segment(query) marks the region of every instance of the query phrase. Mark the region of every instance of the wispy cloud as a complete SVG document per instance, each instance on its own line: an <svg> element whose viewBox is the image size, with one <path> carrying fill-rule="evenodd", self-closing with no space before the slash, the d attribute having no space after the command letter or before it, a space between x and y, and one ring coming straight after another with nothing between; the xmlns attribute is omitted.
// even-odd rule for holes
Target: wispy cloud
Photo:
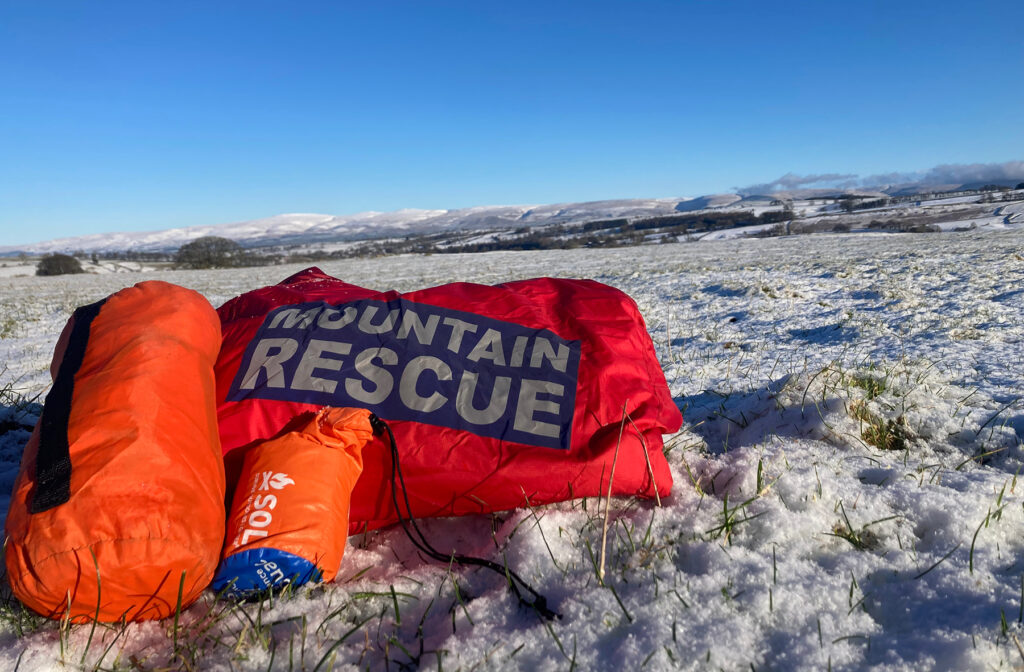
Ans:
<svg viewBox="0 0 1024 672"><path fill-rule="evenodd" d="M1024 181L1024 161L1009 161L1004 163L946 164L936 166L926 171L901 173L897 172L872 175L861 178L859 175L831 173L800 176L790 172L773 181L736 188L736 192L742 195L767 194L792 189L816 187L831 188L866 188L918 182L933 184L958 184L984 182Z"/></svg>
<svg viewBox="0 0 1024 672"><path fill-rule="evenodd" d="M788 173L771 182L736 188L737 193L742 195L761 194L784 190L811 187L819 185L833 186L836 182L856 179L858 175L836 173L814 174L802 176L792 173Z"/></svg>
<svg viewBox="0 0 1024 672"><path fill-rule="evenodd" d="M869 186L874 187L899 184L918 182L924 181L927 174L926 172L893 172L873 175L857 180L856 186Z"/></svg>
<svg viewBox="0 0 1024 672"><path fill-rule="evenodd" d="M1010 161L996 164L950 164L937 166L928 171L925 180L930 181L955 183L956 182L966 183L971 182L1009 180L1024 180L1024 161Z"/></svg>

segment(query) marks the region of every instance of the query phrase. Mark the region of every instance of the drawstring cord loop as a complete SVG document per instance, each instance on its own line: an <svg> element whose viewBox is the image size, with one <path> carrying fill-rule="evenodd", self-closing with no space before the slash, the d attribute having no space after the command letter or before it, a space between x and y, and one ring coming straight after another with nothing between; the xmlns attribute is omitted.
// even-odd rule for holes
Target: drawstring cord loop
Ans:
<svg viewBox="0 0 1024 672"><path fill-rule="evenodd" d="M392 462L391 482L392 500L400 523L407 536L420 551L439 562L452 562L464 565L474 565L489 569L503 576L506 580L511 590L521 604L533 609L545 620L552 620L562 616L548 607L546 599L528 584L517 574L507 567L485 559L457 554L445 555L432 546L420 529L412 512L407 490L401 470L396 440L390 426L376 415L372 413L369 418L374 433L377 437L386 433L389 439ZM401 490L407 515L403 515L398 498L399 484ZM520 587L534 596L532 603L525 598Z"/></svg>

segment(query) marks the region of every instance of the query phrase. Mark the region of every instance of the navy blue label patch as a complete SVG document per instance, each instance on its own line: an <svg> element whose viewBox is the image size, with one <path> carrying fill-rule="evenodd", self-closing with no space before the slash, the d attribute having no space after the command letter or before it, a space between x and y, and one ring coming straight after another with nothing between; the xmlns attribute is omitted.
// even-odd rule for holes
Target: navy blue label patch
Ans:
<svg viewBox="0 0 1024 672"><path fill-rule="evenodd" d="M540 447L569 449L580 358L580 341L566 341L547 329L536 329L475 314L399 299L385 301L365 299L337 305L320 302L282 306L269 313L248 347L228 395L230 402L253 398L310 403L325 406L366 408L387 420L407 420L468 431L483 436Z"/></svg>

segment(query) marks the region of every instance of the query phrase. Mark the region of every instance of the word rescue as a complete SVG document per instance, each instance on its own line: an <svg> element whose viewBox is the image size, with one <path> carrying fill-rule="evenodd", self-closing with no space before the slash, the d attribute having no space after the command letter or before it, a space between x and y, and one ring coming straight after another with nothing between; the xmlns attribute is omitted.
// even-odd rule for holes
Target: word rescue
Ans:
<svg viewBox="0 0 1024 672"><path fill-rule="evenodd" d="M388 420L409 420L464 430L483 436L534 446L569 449L581 342L564 340L547 329L535 329L467 312L448 309L398 298L390 301L360 300L333 306L322 302L283 306L269 313L248 347L227 399L234 401L256 398L301 402L329 406L366 408Z"/></svg>

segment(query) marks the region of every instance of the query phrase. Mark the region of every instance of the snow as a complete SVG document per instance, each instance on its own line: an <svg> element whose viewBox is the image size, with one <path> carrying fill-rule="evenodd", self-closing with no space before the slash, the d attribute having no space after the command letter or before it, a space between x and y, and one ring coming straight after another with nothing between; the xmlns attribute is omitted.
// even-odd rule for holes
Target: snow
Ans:
<svg viewBox="0 0 1024 672"><path fill-rule="evenodd" d="M934 225L944 231L951 231L967 229L986 228L1005 228L1007 224L1006 217L1002 216L981 216L968 219L957 219L950 221L946 221L936 222Z"/></svg>
<svg viewBox="0 0 1024 672"><path fill-rule="evenodd" d="M692 212L705 209L726 207L734 204L742 200L742 197L737 194L714 194L685 200L676 206L676 210L680 212Z"/></svg>
<svg viewBox="0 0 1024 672"><path fill-rule="evenodd" d="M890 235L825 235L725 240L610 249L391 257L325 263L322 269L357 285L405 291L450 281L492 283L543 275L590 277L621 288L637 300L686 426L666 443L676 485L660 509L651 501L612 500L607 585L599 585L591 557L600 545L602 515L595 499L494 515L423 521L424 532L441 547L506 561L563 616L549 625L516 604L500 578L485 571L443 566L421 557L398 529L352 536L339 581L289 598L225 611L209 594L182 615L176 659L169 621L95 630L78 625L62 638L57 623L39 623L9 607L0 623L0 668L27 670L104 666L185 667L184 660L203 670L316 668L384 670L410 668L541 670L703 669L874 670L1014 669L1021 664L1024 486L1017 478L1024 464L1024 230L979 230L974 232ZM159 278L197 289L217 305L240 292L282 280L300 266L211 271L0 278L0 388L9 383L31 397L47 391L52 346L71 310L144 278ZM0 436L0 490L10 491L26 431ZM39 407L29 407L18 417L33 422Z"/></svg>
<svg viewBox="0 0 1024 672"><path fill-rule="evenodd" d="M785 226L785 224L772 223L768 224L755 225L717 230L699 235L699 240L704 241L717 241L741 238L747 238L764 232L778 226Z"/></svg>
<svg viewBox="0 0 1024 672"><path fill-rule="evenodd" d="M256 220L216 225L169 229L161 231L96 234L66 238L19 246L0 246L0 256L21 253L132 251L167 252L176 250L182 245L203 236L219 236L234 240L246 247L362 239L468 229L522 225L539 226L548 224L580 222L623 217L640 217L673 214L680 198L661 199L628 199L548 205L482 206L449 210L428 210L406 209L390 212L367 212L341 216L311 213L284 214Z"/></svg>
<svg viewBox="0 0 1024 672"><path fill-rule="evenodd" d="M80 260L83 272L94 274L121 273L136 273L154 270L154 266L129 261L99 260L95 263L87 260ZM38 260L29 260L23 261L9 260L0 262L0 278L6 278L24 276L35 276L37 268Z"/></svg>
<svg viewBox="0 0 1024 672"><path fill-rule="evenodd" d="M0 276L5 278L9 277L26 276L35 275L36 269L36 262L6 261L8 262L0 262Z"/></svg>
<svg viewBox="0 0 1024 672"><path fill-rule="evenodd" d="M161 231L86 235L19 246L0 246L0 258L22 254L71 253L154 252L166 254L201 236L223 236L257 252L344 249L358 241L447 234L454 239L467 232L494 232L502 236L524 227L535 229L558 225L569 225L624 218L634 220L708 212L746 212L757 216L781 210L783 201L792 205L798 226L813 224L818 216L841 217L852 223L870 221L870 217L938 217L946 231L970 227L970 220L989 215L1006 217L1005 224L1020 223L1021 201L999 207L984 202L995 197L1024 198L1024 190L1000 193L940 196L930 193L846 215L836 198L843 194L864 199L888 199L885 192L868 190L800 189L757 195L719 194L690 198L620 199L562 204L477 206L450 210L405 209L391 212L366 212L342 216L312 213L294 213L235 223L169 229ZM435 239L431 243L444 247L452 245Z"/></svg>

